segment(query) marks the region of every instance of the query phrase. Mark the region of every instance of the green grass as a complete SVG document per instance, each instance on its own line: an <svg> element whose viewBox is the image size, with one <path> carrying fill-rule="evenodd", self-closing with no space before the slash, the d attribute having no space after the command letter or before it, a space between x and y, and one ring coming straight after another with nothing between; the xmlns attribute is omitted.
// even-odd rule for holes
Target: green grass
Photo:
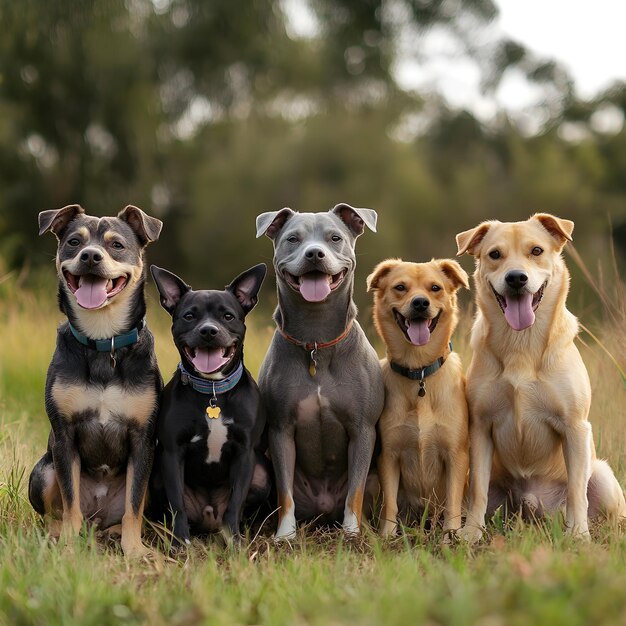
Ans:
<svg viewBox="0 0 626 626"><path fill-rule="evenodd" d="M484 545L441 547L439 532L410 529L392 542L383 542L369 529L358 541L345 541L339 532L303 529L293 546L276 548L263 533L239 552L231 552L215 540L207 544L196 540L186 556L174 560L160 550L143 562L127 562L116 547L89 532L70 549L52 544L25 497L29 471L44 449L49 427L43 406L43 388L47 366L54 347L56 325L61 319L52 292L23 292L10 279L0 285L0 624L85 625L140 624L189 626L195 624L444 624L521 625L532 624L626 624L626 542L624 531L602 523L593 525L590 545L563 535L561 520L548 520L541 525L505 524L496 518L490 528L491 537ZM595 343L581 346L593 382L594 398L591 418L599 455L609 459L623 485L626 481L625 447L626 392L617 368ZM178 361L170 339L168 318L151 296L149 322L157 338L158 356L166 380ZM250 321L246 355L249 368L256 374L272 331L270 317L257 310ZM467 364L466 334L470 324L464 319L455 346L460 347ZM611 335L602 338L611 349Z"/></svg>

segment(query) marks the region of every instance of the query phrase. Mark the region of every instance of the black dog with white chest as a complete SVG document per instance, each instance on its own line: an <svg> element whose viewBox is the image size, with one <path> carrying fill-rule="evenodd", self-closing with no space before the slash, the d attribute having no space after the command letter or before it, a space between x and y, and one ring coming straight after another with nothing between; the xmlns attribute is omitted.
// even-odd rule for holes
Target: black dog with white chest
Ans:
<svg viewBox="0 0 626 626"><path fill-rule="evenodd" d="M115 217L89 217L78 204L39 213L39 235L51 231L58 239L56 265L59 282L58 297L60 309L68 318L58 329L56 349L48 370L45 391L45 403L51 427L47 451L33 469L29 483L29 498L36 511L61 521L58 531L65 540L79 532L84 519L97 520L100 528L121 530L121 544L126 556L141 556L146 550L141 541L142 516L155 447L155 426L162 380L156 362L153 338L144 321L146 309L144 294L145 273L143 261L145 246L159 238L162 222L129 205Z"/></svg>
<svg viewBox="0 0 626 626"><path fill-rule="evenodd" d="M173 518L174 543L189 543L191 530L198 533L221 531L228 537L238 537L243 509L248 506L258 506L268 499L271 482L271 471L261 445L265 421L258 387L243 363L243 345L245 333L245 317L257 304L257 295L266 274L266 265L260 264L239 275L223 290L194 290L176 275L155 266L150 267L164 308L172 317L172 334L181 359L178 369L163 391L157 429L158 442L152 482L150 516L160 521Z"/></svg>

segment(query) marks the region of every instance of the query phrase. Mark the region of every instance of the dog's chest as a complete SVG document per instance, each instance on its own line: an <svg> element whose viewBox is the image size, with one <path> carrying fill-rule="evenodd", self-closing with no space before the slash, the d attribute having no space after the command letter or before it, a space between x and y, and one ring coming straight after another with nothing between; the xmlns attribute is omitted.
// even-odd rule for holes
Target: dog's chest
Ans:
<svg viewBox="0 0 626 626"><path fill-rule="evenodd" d="M86 384L68 384L57 380L53 385L51 391L52 398L59 413L65 418L71 421L95 421L103 425L118 421L132 420L141 425L145 424L153 413L157 404L157 393L151 386L141 389L129 389L117 384L102 385Z"/></svg>
<svg viewBox="0 0 626 626"><path fill-rule="evenodd" d="M220 463L223 449L229 438L229 431L234 420L222 412L217 418L205 417L205 427L190 440L192 444L203 442L206 446L206 452L205 463L209 464L214 463Z"/></svg>

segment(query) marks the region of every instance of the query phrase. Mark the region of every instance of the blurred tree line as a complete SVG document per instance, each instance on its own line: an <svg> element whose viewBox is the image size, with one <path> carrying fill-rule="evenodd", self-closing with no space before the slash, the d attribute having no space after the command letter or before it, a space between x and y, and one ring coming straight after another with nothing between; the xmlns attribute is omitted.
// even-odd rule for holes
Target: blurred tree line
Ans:
<svg viewBox="0 0 626 626"><path fill-rule="evenodd" d="M36 214L41 210L78 202L95 215L114 214L129 202L164 220L162 240L149 252L152 261L169 268L197 286L218 286L257 261L271 261L271 243L254 239L254 218L258 213L287 206L304 211L326 210L341 200L379 211L379 234L365 236L359 244L361 280L381 257L400 256L414 261L455 254L454 234L486 218L523 219L534 211L546 211L576 220L576 246L591 259L605 252L608 215L623 241L626 235L626 131L607 131L601 120L626 112L626 86L619 84L590 101L579 101L569 75L551 60L538 57L515 41L497 40L476 46L477 34L492 21L498 10L491 0L310 0L307 5L318 26L310 36L295 36L286 9L289 0L0 0L0 256L7 267L49 264L55 247L51 238L36 242ZM507 72L516 71L545 88L544 122L539 132L528 136L502 112L484 125L469 111L451 109L438 94L402 91L393 72L402 50L399 41L408 37L418 54L425 33L436 27L454 37L482 68L484 89L494 90Z"/></svg>

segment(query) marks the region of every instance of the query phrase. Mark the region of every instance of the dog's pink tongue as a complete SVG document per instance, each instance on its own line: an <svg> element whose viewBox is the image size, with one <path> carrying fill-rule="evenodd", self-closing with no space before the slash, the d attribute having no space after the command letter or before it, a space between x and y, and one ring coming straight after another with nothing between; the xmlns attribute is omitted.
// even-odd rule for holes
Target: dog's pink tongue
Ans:
<svg viewBox="0 0 626 626"><path fill-rule="evenodd" d="M407 329L407 333L411 342L417 346L423 346L430 340L430 332L428 326L428 320L424 319L425 320L416 320L410 321Z"/></svg>
<svg viewBox="0 0 626 626"><path fill-rule="evenodd" d="M106 292L107 279L89 275L81 276L79 287L74 294L79 305L86 309L94 309L100 307L107 299L107 290Z"/></svg>
<svg viewBox="0 0 626 626"><path fill-rule="evenodd" d="M224 350L221 348L211 350L204 348L198 348L192 362L196 370L204 374L211 374L219 369L228 362L228 358L224 358Z"/></svg>
<svg viewBox="0 0 626 626"><path fill-rule="evenodd" d="M525 293L519 296L505 296L506 306L504 313L507 322L514 330L519 331L523 330L531 326L535 320L535 315L532 306L533 295L529 293Z"/></svg>
<svg viewBox="0 0 626 626"><path fill-rule="evenodd" d="M305 274L300 279L300 292L304 299L310 302L321 302L331 293L330 283L328 275L320 273L316 273L314 274Z"/></svg>

